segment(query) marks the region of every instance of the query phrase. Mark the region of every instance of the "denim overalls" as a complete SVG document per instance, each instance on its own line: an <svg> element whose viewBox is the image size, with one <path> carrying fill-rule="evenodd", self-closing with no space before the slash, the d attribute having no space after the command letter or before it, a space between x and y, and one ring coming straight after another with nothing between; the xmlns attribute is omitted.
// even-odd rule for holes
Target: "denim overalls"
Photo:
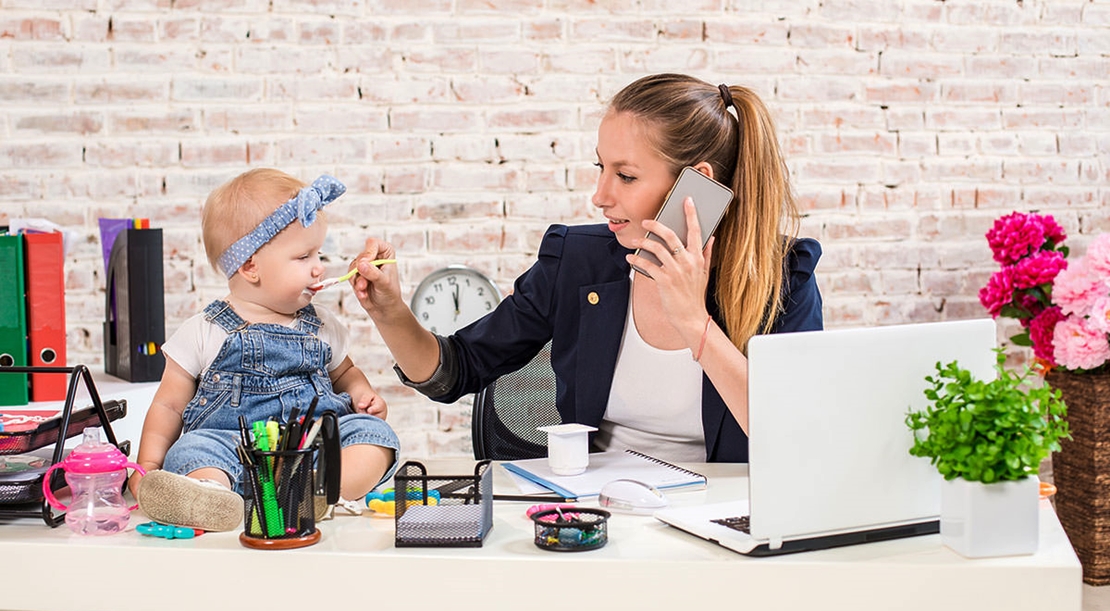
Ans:
<svg viewBox="0 0 1110 611"><path fill-rule="evenodd" d="M319 398L316 415L330 410L339 414L340 445L371 444L400 450L396 433L382 420L372 415L353 413L350 394L335 394L326 367L332 356L331 347L316 336L322 323L311 304L297 311L293 327L266 323L248 324L225 301L217 300L204 309L206 319L224 329L229 334L214 361L201 373L196 394L183 411L183 434L171 447L165 458L163 469L184 475L203 467L216 467L228 473L236 491L241 494L241 465L234 450L240 441L239 416L244 415L248 423L273 417L286 422L294 406L304 415L314 396ZM391 477L397 466L396 460L381 481Z"/></svg>

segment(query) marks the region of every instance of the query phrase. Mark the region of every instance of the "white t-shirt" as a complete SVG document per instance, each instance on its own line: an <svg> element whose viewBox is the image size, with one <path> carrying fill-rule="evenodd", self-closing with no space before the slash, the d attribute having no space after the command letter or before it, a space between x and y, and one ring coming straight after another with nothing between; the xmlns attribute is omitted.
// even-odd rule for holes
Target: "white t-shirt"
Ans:
<svg viewBox="0 0 1110 611"><path fill-rule="evenodd" d="M219 325L206 319L205 314L202 312L189 318L163 345L163 351L167 357L171 358L191 375L196 378L212 364L228 335ZM346 358L348 350L348 330L336 316L325 308L314 306L317 315L322 323L317 335L320 340L328 344L332 351L332 359L327 365L327 370L332 371ZM288 326L294 329L297 322L295 318Z"/></svg>
<svg viewBox="0 0 1110 611"><path fill-rule="evenodd" d="M664 350L653 347L643 340L635 327L630 298L628 314L607 406L596 440L599 448L614 450L633 449L672 462L702 462L706 460L705 438L702 420L702 398L703 368L691 358L689 350Z"/></svg>

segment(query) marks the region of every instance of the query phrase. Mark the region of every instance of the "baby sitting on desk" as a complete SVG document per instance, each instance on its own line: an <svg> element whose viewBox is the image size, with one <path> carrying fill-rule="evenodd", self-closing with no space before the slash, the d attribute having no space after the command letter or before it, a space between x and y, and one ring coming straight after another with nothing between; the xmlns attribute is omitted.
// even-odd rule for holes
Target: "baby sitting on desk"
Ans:
<svg viewBox="0 0 1110 611"><path fill-rule="evenodd" d="M165 343L166 368L143 425L137 462L149 471L146 476L134 474L129 485L143 512L154 521L215 531L236 529L244 514L241 480L242 467L235 450L240 441L239 416L250 422L270 420L289 421L291 409L305 410L314 398L318 399L317 413L337 412L342 452L340 495L347 499L359 498L390 477L397 468L398 437L386 422L386 403L347 355L348 330L332 313L311 303L325 270L319 253L328 229L321 209L346 192L343 183L324 175L308 186L290 175L271 169L254 169L217 188L207 199L202 216L203 240L210 263L228 277L229 294L191 318Z"/></svg>

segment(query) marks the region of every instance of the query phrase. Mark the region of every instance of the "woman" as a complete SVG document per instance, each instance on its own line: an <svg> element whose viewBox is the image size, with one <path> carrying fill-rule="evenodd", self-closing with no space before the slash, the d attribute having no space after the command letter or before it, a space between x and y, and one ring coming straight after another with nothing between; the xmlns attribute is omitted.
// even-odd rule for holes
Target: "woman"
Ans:
<svg viewBox="0 0 1110 611"><path fill-rule="evenodd" d="M592 200L608 221L606 225L551 226L543 239L536 264L516 281L513 292L492 313L447 338L424 331L402 300L395 266L374 267L372 259L395 257L392 245L371 238L356 262L355 294L374 322L396 360L402 381L437 401L451 402L526 364L550 339L557 382L557 404L563 420L600 427L592 442L594 449L634 448L671 461L747 462L747 340L755 334L822 329L821 299L813 273L821 250L816 240L795 238L798 218L770 114L756 95L742 86L714 86L685 75L663 74L640 78L615 95L599 127L597 148L598 184ZM653 220L680 171L688 165L732 188L736 197L703 250L693 201L683 203L689 229L685 248L677 234ZM641 247L657 256L660 266L632 252ZM649 231L664 239L666 246L644 238ZM632 271L632 264L648 272L650 277Z"/></svg>

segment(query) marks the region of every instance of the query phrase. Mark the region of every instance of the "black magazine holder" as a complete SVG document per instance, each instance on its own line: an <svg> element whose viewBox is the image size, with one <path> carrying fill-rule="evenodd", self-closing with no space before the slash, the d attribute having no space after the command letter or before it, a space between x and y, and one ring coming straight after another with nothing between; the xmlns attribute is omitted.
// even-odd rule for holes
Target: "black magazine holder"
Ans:
<svg viewBox="0 0 1110 611"><path fill-rule="evenodd" d="M125 454L129 454L130 441L118 442L109 422L126 416L126 400L102 401L97 391L90 372L85 365L79 364L71 367L0 367L0 373L33 373L66 374L70 376L64 405L61 413L31 430L11 432L0 432L0 454L7 455L27 453L54 443L51 464L59 463L65 455L65 440L82 433L87 426L98 426L102 428L107 442L113 444ZM55 514L48 502L44 499L0 504L0 519L41 516L45 523L51 527L56 527L64 521L64 513ZM74 411L78 385L83 382L93 405ZM24 482L20 486L30 492L38 492L37 499L41 494L44 471L31 481ZM54 492L65 487L64 474L61 470L55 470L51 477L50 486Z"/></svg>

